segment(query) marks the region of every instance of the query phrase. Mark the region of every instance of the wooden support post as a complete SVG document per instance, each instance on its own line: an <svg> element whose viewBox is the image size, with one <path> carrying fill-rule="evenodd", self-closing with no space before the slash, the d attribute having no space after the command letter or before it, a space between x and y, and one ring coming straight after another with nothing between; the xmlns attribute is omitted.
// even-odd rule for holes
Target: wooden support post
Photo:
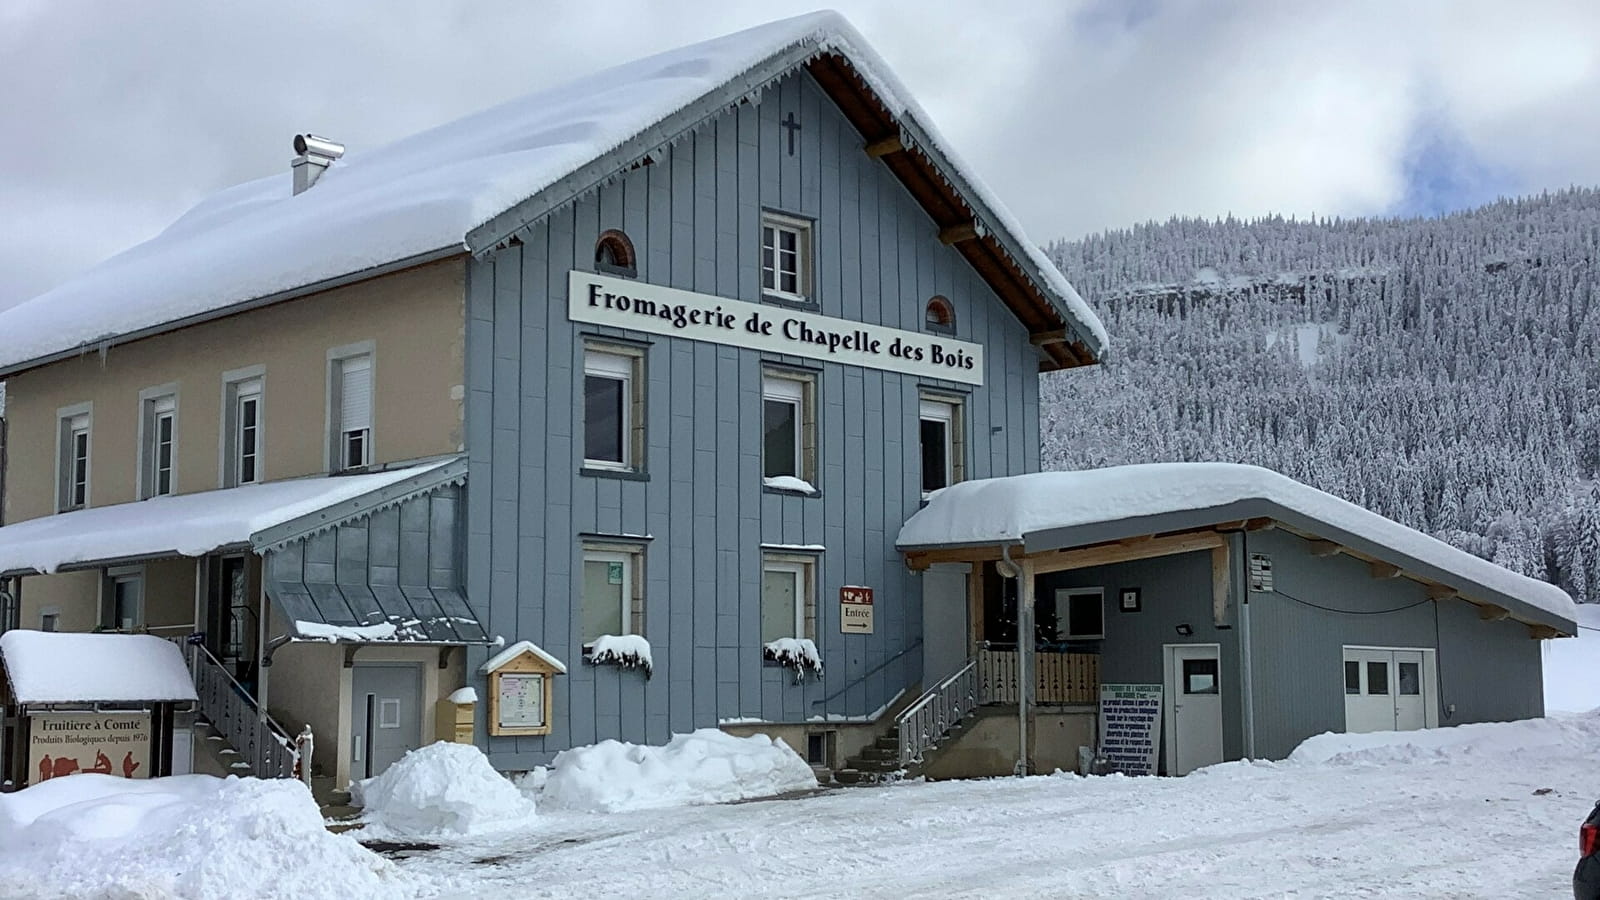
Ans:
<svg viewBox="0 0 1600 900"><path fill-rule="evenodd" d="M971 563L968 582L969 657L976 656L985 639L984 630L984 597L985 593L984 574L985 565L980 562Z"/></svg>
<svg viewBox="0 0 1600 900"><path fill-rule="evenodd" d="M1400 567L1383 561L1370 561L1369 566L1370 572L1372 577L1378 579L1390 579L1398 577L1402 571Z"/></svg>
<svg viewBox="0 0 1600 900"><path fill-rule="evenodd" d="M1324 540L1312 540L1308 542L1311 555L1318 557L1330 557L1336 555L1341 552L1343 548L1333 542Z"/></svg>
<svg viewBox="0 0 1600 900"><path fill-rule="evenodd" d="M868 157L879 158L907 149L899 133L866 144L864 149Z"/></svg>
<svg viewBox="0 0 1600 900"><path fill-rule="evenodd" d="M1020 562L1018 580L1017 640L1019 665L1018 679L1019 752L1014 773L1020 777L1030 773L1030 737L1035 674L1036 669L1034 616L1035 608L1035 570L1031 560L1024 559Z"/></svg>
<svg viewBox="0 0 1600 900"><path fill-rule="evenodd" d="M1219 546L1213 547L1211 552L1213 609L1213 624L1219 626L1228 624L1228 608L1230 596L1230 554L1229 545L1225 542Z"/></svg>
<svg viewBox="0 0 1600 900"><path fill-rule="evenodd" d="M1509 610L1503 607L1492 604L1480 604L1478 607L1478 613L1481 620L1486 621L1498 621L1503 620L1509 617Z"/></svg>

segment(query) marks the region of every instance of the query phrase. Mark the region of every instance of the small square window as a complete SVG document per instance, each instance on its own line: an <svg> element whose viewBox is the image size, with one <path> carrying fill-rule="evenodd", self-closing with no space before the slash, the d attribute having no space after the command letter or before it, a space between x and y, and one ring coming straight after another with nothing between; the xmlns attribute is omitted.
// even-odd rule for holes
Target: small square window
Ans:
<svg viewBox="0 0 1600 900"><path fill-rule="evenodd" d="M642 354L628 349L594 345L584 351L584 409L583 464L585 468L631 471L639 469L643 454L643 399Z"/></svg>
<svg viewBox="0 0 1600 900"><path fill-rule="evenodd" d="M762 215L762 289L765 294L793 302L811 303L811 223L803 219L769 212Z"/></svg>
<svg viewBox="0 0 1600 900"><path fill-rule="evenodd" d="M1072 589L1060 589L1055 592L1055 611L1057 626L1057 640L1095 640L1104 638L1104 591L1100 588L1076 588Z"/></svg>
<svg viewBox="0 0 1600 900"><path fill-rule="evenodd" d="M922 473L922 491L924 496L962 480L964 467L959 400L924 397L920 402L919 427Z"/></svg>
<svg viewBox="0 0 1600 900"><path fill-rule="evenodd" d="M619 636L644 633L644 615L641 579L642 553L641 548L612 545L585 545L582 556L580 640L586 645L605 635Z"/></svg>
<svg viewBox="0 0 1600 900"><path fill-rule="evenodd" d="M1219 694L1219 661L1215 659L1190 659L1182 660L1183 678L1183 693L1188 694Z"/></svg>
<svg viewBox="0 0 1600 900"><path fill-rule="evenodd" d="M1369 661L1367 665L1368 685L1367 694L1372 695L1389 695L1388 678L1388 664L1385 662Z"/></svg>
<svg viewBox="0 0 1600 900"><path fill-rule="evenodd" d="M143 591L144 573L140 567L106 570L102 599L101 623L104 628L115 631L131 631L144 624L143 611Z"/></svg>

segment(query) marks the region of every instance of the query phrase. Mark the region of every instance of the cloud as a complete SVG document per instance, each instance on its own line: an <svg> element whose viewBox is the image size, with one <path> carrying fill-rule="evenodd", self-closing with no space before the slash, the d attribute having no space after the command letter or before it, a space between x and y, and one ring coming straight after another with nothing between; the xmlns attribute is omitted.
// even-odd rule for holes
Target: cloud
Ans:
<svg viewBox="0 0 1600 900"><path fill-rule="evenodd" d="M917 5L851 0L842 9L880 50L957 147L1041 241L1174 215L1374 214L1415 209L1425 188L1427 209L1477 201L1488 191L1525 191L1599 181L1600 3L1364 2L1332 4L1238 0L1202 4L1145 0L1081 0L986 4L929 0ZM116 251L153 235L204 195L237 182L287 169L291 134L312 129L358 148L375 146L486 106L605 66L807 9L803 2L597 0L583 4L386 0L340 3L217 4L203 1L82 6L32 1L0 8L0 76L10 87L0 149L0 306L29 297ZM1468 167L1440 180L1444 162Z"/></svg>

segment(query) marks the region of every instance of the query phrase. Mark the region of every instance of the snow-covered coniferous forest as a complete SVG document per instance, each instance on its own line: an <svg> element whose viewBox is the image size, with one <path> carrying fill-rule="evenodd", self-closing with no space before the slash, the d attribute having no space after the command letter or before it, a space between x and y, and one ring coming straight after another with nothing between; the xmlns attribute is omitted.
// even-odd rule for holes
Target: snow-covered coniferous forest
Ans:
<svg viewBox="0 0 1600 900"><path fill-rule="evenodd" d="M1559 584L1581 601L1600 602L1600 300L1600 190L1572 189L1431 219L1169 221L1051 245L1051 256L1100 313L1114 339L1112 358L1096 369L1045 376L1042 418L1044 468L1080 468L1138 462L1216 460L1264 465L1369 508L1515 570Z"/></svg>

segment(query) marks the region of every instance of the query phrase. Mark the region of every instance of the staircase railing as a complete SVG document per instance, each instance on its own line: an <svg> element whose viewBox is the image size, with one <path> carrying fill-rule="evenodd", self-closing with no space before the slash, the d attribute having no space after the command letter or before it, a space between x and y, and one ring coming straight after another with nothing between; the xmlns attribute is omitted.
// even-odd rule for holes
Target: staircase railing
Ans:
<svg viewBox="0 0 1600 900"><path fill-rule="evenodd" d="M302 761L299 745L309 742L305 736L299 741L264 711L204 645L179 639L173 640L187 644L185 653L199 699L199 712L215 727L260 778L301 778L308 769L309 759Z"/></svg>
<svg viewBox="0 0 1600 900"><path fill-rule="evenodd" d="M976 658L971 658L958 670L927 691L896 717L899 740L899 761L902 767L922 761L924 754L946 736L952 728L975 710L979 703Z"/></svg>

